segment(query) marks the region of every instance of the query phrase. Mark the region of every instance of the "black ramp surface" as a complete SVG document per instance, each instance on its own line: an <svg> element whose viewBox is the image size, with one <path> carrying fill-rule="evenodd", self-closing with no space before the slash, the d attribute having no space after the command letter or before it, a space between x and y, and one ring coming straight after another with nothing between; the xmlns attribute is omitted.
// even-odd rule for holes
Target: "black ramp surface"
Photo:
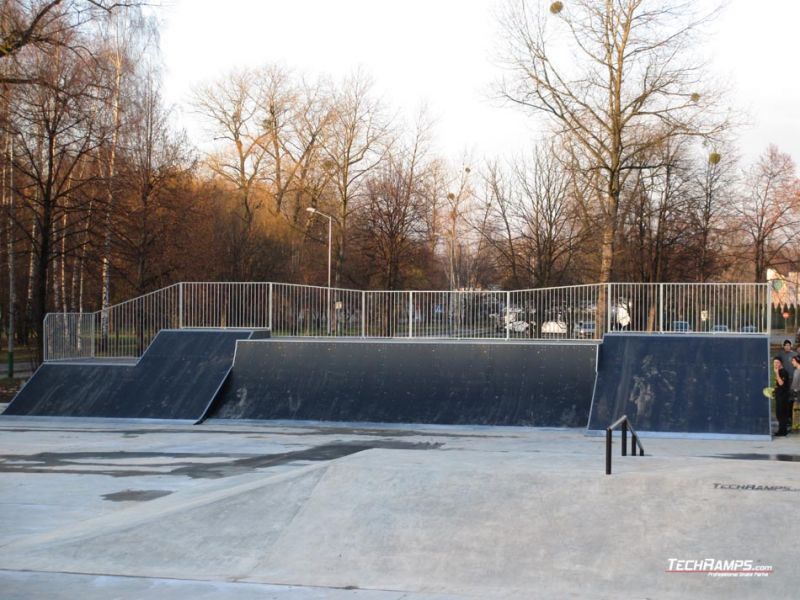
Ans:
<svg viewBox="0 0 800 600"><path fill-rule="evenodd" d="M596 347L592 344L525 343L508 342L347 340L273 340L267 341L239 341L233 369L212 417L231 419L293 419L302 420L584 427L587 420L595 374Z"/></svg>
<svg viewBox="0 0 800 600"><path fill-rule="evenodd" d="M236 340L250 338L252 331L210 330L162 330L135 366L99 365L88 363L44 363L14 399L4 413L10 415L165 419L200 420L221 386L232 365Z"/></svg>
<svg viewBox="0 0 800 600"><path fill-rule="evenodd" d="M769 400L762 395L762 388L768 384L768 341L766 336L658 335L607 334L600 348L597 380L589 426L589 430L602 430L625 413L638 431L705 434L770 435Z"/></svg>

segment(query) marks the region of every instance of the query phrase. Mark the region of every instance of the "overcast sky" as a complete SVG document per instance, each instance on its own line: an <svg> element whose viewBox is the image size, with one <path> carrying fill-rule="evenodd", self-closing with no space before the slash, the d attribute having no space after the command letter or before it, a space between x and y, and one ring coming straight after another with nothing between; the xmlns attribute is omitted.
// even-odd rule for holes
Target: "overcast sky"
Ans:
<svg viewBox="0 0 800 600"><path fill-rule="evenodd" d="M377 0L174 0L164 11L161 44L166 65L164 98L178 107L179 120L199 146L205 138L187 104L192 86L217 76L234 67L278 63L302 73L343 77L361 66L373 77L377 90L392 107L412 115L423 102L436 122L435 139L439 151L455 161L467 150L475 159L522 150L539 136L537 121L491 100L492 84L500 72L493 62L499 41L495 15L502 0L404 0L400 3ZM708 42L716 75L732 85L731 101L747 113L751 125L739 131L739 151L750 160L773 142L800 162L800 44L797 29L800 18L800 1L774 0L770 3L730 0Z"/></svg>

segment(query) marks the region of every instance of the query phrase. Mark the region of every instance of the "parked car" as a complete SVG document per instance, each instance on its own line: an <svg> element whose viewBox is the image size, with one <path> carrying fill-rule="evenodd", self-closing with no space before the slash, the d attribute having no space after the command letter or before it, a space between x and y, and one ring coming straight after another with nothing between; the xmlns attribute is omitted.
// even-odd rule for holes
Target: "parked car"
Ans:
<svg viewBox="0 0 800 600"><path fill-rule="evenodd" d="M672 322L672 331L679 333L687 333L693 331L688 321L677 320Z"/></svg>
<svg viewBox="0 0 800 600"><path fill-rule="evenodd" d="M577 338L593 338L595 334L595 321L578 321L575 325L573 329L573 336Z"/></svg>
<svg viewBox="0 0 800 600"><path fill-rule="evenodd" d="M743 327L739 330L743 333L758 333L759 331L757 327L753 325L747 325Z"/></svg>
<svg viewBox="0 0 800 600"><path fill-rule="evenodd" d="M712 325L711 332L716 333L726 333L730 331L729 327L726 325L722 324L718 324L713 326Z"/></svg>

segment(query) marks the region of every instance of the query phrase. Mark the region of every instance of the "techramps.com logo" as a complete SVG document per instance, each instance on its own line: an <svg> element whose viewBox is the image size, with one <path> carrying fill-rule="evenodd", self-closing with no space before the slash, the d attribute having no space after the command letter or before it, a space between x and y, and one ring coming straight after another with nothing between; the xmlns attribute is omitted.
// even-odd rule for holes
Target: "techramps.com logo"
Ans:
<svg viewBox="0 0 800 600"><path fill-rule="evenodd" d="M735 559L731 560L709 558L697 559L687 559L669 558L666 573L685 573L704 574L711 577L768 577L773 571L773 567L769 565L761 565L752 560Z"/></svg>

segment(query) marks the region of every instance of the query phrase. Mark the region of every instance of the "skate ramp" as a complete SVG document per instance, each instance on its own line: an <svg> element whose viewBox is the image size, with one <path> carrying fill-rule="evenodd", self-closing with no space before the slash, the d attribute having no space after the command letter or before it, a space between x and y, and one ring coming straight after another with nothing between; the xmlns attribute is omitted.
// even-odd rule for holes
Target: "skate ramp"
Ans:
<svg viewBox="0 0 800 600"><path fill-rule="evenodd" d="M770 403L762 394L762 389L769 384L769 344L767 336L753 335L645 335L606 334L599 351L597 379L588 430L600 432L622 415L627 415L638 432L655 432L674 435L684 434L714 436L719 435L770 436Z"/></svg>
<svg viewBox="0 0 800 600"><path fill-rule="evenodd" d="M101 361L49 362L42 364L9 405L3 415L22 416L132 418L143 419L175 419L196 422L202 418L231 369L236 340L251 338L253 330L162 330L156 336L139 361L134 364L96 364Z"/></svg>
<svg viewBox="0 0 800 600"><path fill-rule="evenodd" d="M543 426L552 427L585 427L595 376L596 345L589 343L542 343L507 341L419 340L331 340L308 338L303 339L239 340L232 372L210 414L213 418L257 420L309 420L353 422Z"/></svg>

